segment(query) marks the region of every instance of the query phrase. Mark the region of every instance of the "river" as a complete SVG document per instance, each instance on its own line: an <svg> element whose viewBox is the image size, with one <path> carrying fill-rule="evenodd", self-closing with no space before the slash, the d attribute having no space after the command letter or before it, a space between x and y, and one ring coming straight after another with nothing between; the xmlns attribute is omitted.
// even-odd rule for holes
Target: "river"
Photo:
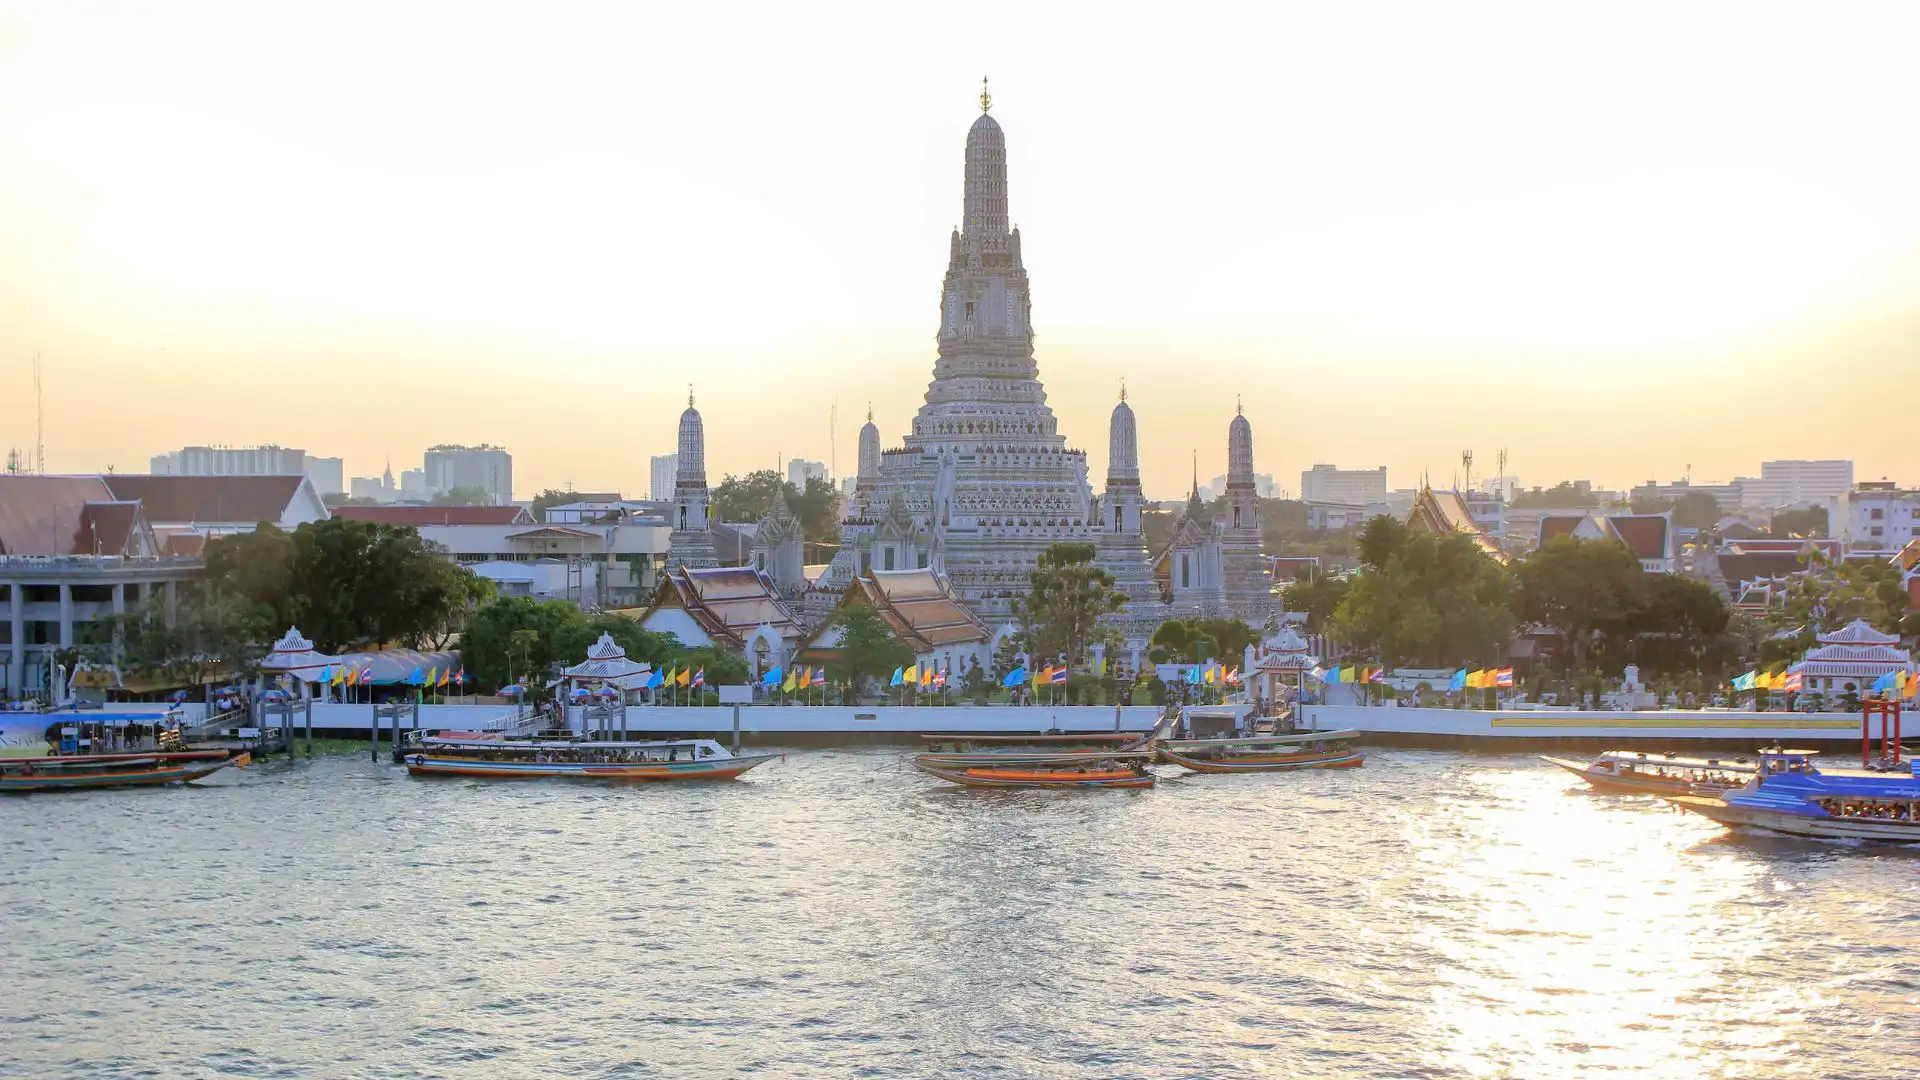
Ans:
<svg viewBox="0 0 1920 1080"><path fill-rule="evenodd" d="M0 1075L19 1077L1152 1077L1885 1077L1911 1075L1920 1027L1920 852L1739 835L1645 797L1588 794L1576 779L1530 758L1377 748L1359 771L1172 779L1147 792L952 791L910 770L900 749L798 752L735 783L643 786L411 779L399 768L346 756L227 772L211 787L0 798L8 852L0 871Z"/></svg>

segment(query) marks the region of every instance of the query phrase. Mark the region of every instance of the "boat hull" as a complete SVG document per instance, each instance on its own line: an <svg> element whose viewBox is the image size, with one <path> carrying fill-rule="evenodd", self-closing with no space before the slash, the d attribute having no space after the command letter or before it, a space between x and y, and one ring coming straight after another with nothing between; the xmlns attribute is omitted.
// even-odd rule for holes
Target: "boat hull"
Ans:
<svg viewBox="0 0 1920 1080"><path fill-rule="evenodd" d="M1759 828L1778 833L1812 838L1858 840L1904 843L1920 842L1920 822L1905 822L1886 820L1837 817L1822 817L1730 804L1721 799L1708 796L1675 796L1668 800L1674 804L1730 826Z"/></svg>
<svg viewBox="0 0 1920 1080"><path fill-rule="evenodd" d="M151 786L190 782L203 778L228 766L232 761L179 763L162 768L121 771L81 772L64 775L53 772L39 772L23 776L17 773L0 774L0 793L25 793L88 789Z"/></svg>
<svg viewBox="0 0 1920 1080"><path fill-rule="evenodd" d="M1740 785L1734 783L1716 783L1709 781L1668 780L1655 777L1596 773L1591 770L1590 764L1561 758L1543 757L1546 761L1580 777L1597 790L1627 793L1640 793L1667 796L1707 793L1729 790Z"/></svg>
<svg viewBox="0 0 1920 1080"><path fill-rule="evenodd" d="M416 776L448 776L495 779L581 779L644 782L682 780L725 780L735 778L780 754L753 755L715 760L633 763L580 763L469 759L408 753L403 759L410 774Z"/></svg>
<svg viewBox="0 0 1920 1080"><path fill-rule="evenodd" d="M1360 767L1364 762L1364 753L1355 749L1309 752L1290 754L1233 754L1204 757L1162 747L1160 755L1162 761L1199 773L1279 772L1306 769L1331 769Z"/></svg>
<svg viewBox="0 0 1920 1080"><path fill-rule="evenodd" d="M970 787L1007 789L1030 788L1069 789L1102 788L1145 788L1154 786L1155 778L1149 773L1134 773L1130 771L1124 776L1062 772L1055 776L1040 775L1028 770L951 769L915 760L914 767L927 774L954 784ZM991 775L1002 771L1006 775Z"/></svg>

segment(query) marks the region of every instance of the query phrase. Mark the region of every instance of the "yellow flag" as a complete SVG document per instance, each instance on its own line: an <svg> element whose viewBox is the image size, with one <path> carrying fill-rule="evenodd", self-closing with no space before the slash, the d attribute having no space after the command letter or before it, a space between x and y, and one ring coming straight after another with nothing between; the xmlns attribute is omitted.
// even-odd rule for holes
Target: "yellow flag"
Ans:
<svg viewBox="0 0 1920 1080"><path fill-rule="evenodd" d="M428 672L422 685L430 687L436 685L436 679L437 665L429 668Z"/></svg>
<svg viewBox="0 0 1920 1080"><path fill-rule="evenodd" d="M1466 683L1467 687L1475 689L1481 689L1486 687L1486 672L1482 669L1477 669L1470 673L1467 678Z"/></svg>
<svg viewBox="0 0 1920 1080"><path fill-rule="evenodd" d="M918 686L919 680L919 670L917 665L910 665L905 671L903 677L903 682L908 685Z"/></svg>
<svg viewBox="0 0 1920 1080"><path fill-rule="evenodd" d="M790 669L785 674L784 680L782 684L783 691L792 692L795 687L795 672Z"/></svg>

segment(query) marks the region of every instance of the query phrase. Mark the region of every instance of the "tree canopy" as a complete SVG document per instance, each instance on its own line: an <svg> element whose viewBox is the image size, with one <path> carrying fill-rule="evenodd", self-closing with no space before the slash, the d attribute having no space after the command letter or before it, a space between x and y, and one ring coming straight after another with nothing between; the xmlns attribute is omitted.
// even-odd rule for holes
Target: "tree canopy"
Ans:
<svg viewBox="0 0 1920 1080"><path fill-rule="evenodd" d="M744 477L728 475L713 489L711 506L716 520L737 523L755 523L772 511L775 498L785 499L788 509L800 520L805 541L809 543L830 543L838 538L838 493L831 482L817 477L807 478L804 488L796 488L772 469L753 471Z"/></svg>
<svg viewBox="0 0 1920 1080"><path fill-rule="evenodd" d="M1333 628L1341 639L1383 659L1386 664L1419 663L1442 667L1465 662L1490 663L1498 659L1512 637L1513 621L1507 605L1511 582L1505 568L1487 555L1467 536L1452 534L1441 536L1412 532L1391 518L1380 517L1367 524L1360 543L1369 570L1356 576L1334 614Z"/></svg>
<svg viewBox="0 0 1920 1080"><path fill-rule="evenodd" d="M673 635L645 630L637 619L610 613L587 614L565 600L538 601L528 597L498 597L476 610L462 636L462 660L477 685L495 687L533 675L540 681L555 668L579 664L602 634L610 634L631 659L661 669L689 666L706 671L708 684L744 683L747 672L744 658L725 650L686 647Z"/></svg>
<svg viewBox="0 0 1920 1080"><path fill-rule="evenodd" d="M1285 610L1306 615L1306 632L1310 634L1323 633L1350 589L1350 580L1325 573L1289 582L1282 588L1281 597Z"/></svg>
<svg viewBox="0 0 1920 1080"><path fill-rule="evenodd" d="M1536 487L1526 491L1517 492L1509 505L1514 508L1593 508L1599 506L1599 500L1589 484L1563 481L1549 488Z"/></svg>
<svg viewBox="0 0 1920 1080"><path fill-rule="evenodd" d="M333 652L360 645L398 644L414 647L437 642L458 628L473 605L487 594L487 585L467 570L448 561L413 528L332 518L303 524L290 534L266 522L253 532L210 539L205 550L205 578L210 590L235 597L246 606L248 632L270 637L290 626L299 626L321 652Z"/></svg>
<svg viewBox="0 0 1920 1080"><path fill-rule="evenodd" d="M1099 617L1119 609L1125 602L1108 573L1094 565L1096 547L1089 543L1062 542L1051 545L1039 557L1037 569L1030 574L1030 594L1017 602L1017 609L1035 652L1043 656L1064 655L1071 666L1082 660L1087 645L1099 636L1096 624Z"/></svg>
<svg viewBox="0 0 1920 1080"><path fill-rule="evenodd" d="M1778 512L1771 519L1769 532L1777 537L1824 538L1828 536L1829 522L1827 510L1821 506Z"/></svg>
<svg viewBox="0 0 1920 1080"><path fill-rule="evenodd" d="M1729 627L1729 609L1717 592L1705 582L1670 574L1643 572L1636 556L1617 541L1561 537L1549 542L1517 567L1514 611L1521 619L1553 627L1566 637L1569 663L1584 664L1599 650L1603 668L1614 669L1632 661L1654 669L1697 665Z"/></svg>
<svg viewBox="0 0 1920 1080"><path fill-rule="evenodd" d="M844 604L833 613L832 621L841 631L838 649L840 656L840 676L857 689L865 678L887 677L896 668L912 664L915 658L912 649L897 638L883 616L874 608L864 603Z"/></svg>
<svg viewBox="0 0 1920 1080"><path fill-rule="evenodd" d="M1679 528L1704 530L1712 528L1720 520L1721 512L1719 505L1712 495L1702 491L1690 491L1676 499L1634 497L1630 504L1632 512L1638 514L1654 514L1671 510L1674 525Z"/></svg>
<svg viewBox="0 0 1920 1080"><path fill-rule="evenodd" d="M491 504L493 498L484 490L477 487L456 485L448 490L434 494L430 501L433 505L452 506L478 506Z"/></svg>

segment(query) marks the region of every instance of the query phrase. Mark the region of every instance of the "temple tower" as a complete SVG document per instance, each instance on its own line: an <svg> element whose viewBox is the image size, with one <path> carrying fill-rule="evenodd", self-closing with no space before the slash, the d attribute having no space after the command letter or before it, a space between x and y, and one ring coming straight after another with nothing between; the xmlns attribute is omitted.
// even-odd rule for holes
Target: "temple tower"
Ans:
<svg viewBox="0 0 1920 1080"><path fill-rule="evenodd" d="M1262 535L1256 487L1251 426L1238 406L1228 432L1228 468L1224 509L1217 527L1220 535L1222 574L1226 603L1233 613L1253 624L1263 624L1272 611L1271 575L1262 556Z"/></svg>
<svg viewBox="0 0 1920 1080"><path fill-rule="evenodd" d="M1144 503L1138 469L1138 444L1136 419L1123 390L1110 419L1109 464L1105 487L1096 518L1098 565L1113 577L1117 588L1128 600L1119 617L1130 637L1139 629L1149 636L1166 614L1143 539L1141 520Z"/></svg>
<svg viewBox="0 0 1920 1080"><path fill-rule="evenodd" d="M694 407L694 399L690 388L687 409L682 413L679 424L675 501L667 561L668 569L681 567L706 568L718 566L718 559L709 522L709 493L704 467L704 438L702 417Z"/></svg>

